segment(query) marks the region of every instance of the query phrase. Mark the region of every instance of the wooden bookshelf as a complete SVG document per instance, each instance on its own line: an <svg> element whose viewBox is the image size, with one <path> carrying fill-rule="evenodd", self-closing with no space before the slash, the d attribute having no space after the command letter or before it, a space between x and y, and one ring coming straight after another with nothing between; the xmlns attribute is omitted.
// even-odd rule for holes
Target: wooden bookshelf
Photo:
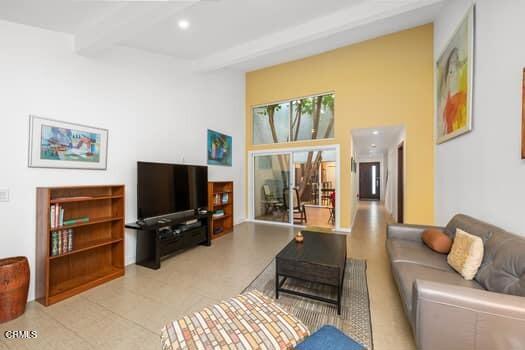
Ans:
<svg viewBox="0 0 525 350"><path fill-rule="evenodd" d="M208 182L208 202L209 206L208 210L214 213L217 210L224 210L224 215L220 217L212 217L211 234L212 239L218 238L233 231L234 216L233 218L234 191L233 182ZM227 196L228 200L223 202L222 199ZM216 201L218 195L221 201Z"/></svg>
<svg viewBox="0 0 525 350"><path fill-rule="evenodd" d="M36 267L36 297L39 302L47 306L65 299L113 279L124 275L124 249L125 245L124 224L125 187L121 185L101 186L55 187L37 188ZM57 231L73 229L73 244L71 250L63 252L59 255L52 256L52 232ZM89 221L51 228L50 215L51 206L57 204L64 208L64 220L81 217L88 217Z"/></svg>

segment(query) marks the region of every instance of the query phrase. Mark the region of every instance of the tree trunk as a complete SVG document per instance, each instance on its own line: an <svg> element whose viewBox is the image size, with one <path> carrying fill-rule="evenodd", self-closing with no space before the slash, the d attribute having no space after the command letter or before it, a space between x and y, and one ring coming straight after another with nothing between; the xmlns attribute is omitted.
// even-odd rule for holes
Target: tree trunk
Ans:
<svg viewBox="0 0 525 350"><path fill-rule="evenodd" d="M295 127L295 131L293 136L293 140L291 141L295 141L297 140L301 122L302 114L302 105L303 103L301 99L298 104L296 115L295 119L294 120L293 127ZM292 133L294 129L292 127Z"/></svg>
<svg viewBox="0 0 525 350"><path fill-rule="evenodd" d="M269 105L271 106L267 106L267 110L269 123L272 135L272 138L274 143L278 143L278 138L275 126L275 123L274 116L277 105ZM285 169L289 168L288 167L282 155L277 155L278 160L282 179L284 187L288 187L288 178L285 173Z"/></svg>
<svg viewBox="0 0 525 350"><path fill-rule="evenodd" d="M302 197L307 185L314 173L313 169L318 169L319 165L322 160L322 152L319 150L315 159L312 164L313 156L313 152L308 153L307 161L305 167L303 180L299 186L299 198L303 198ZM320 121L320 116L322 101L322 96L318 96L315 100L313 108L313 115L312 113L313 122L312 139L316 139L317 137ZM330 121L324 134L324 138L328 138L332 129L334 125L334 116ZM333 117L334 113L333 106L330 106L331 111Z"/></svg>
<svg viewBox="0 0 525 350"><path fill-rule="evenodd" d="M320 117L321 108L322 104L322 96L318 96L314 99L314 103L312 111L312 140L317 139ZM313 152L309 152L308 155L304 173L305 175L302 182L299 185L299 198L302 198L303 194L310 179L313 174L313 166L312 162L313 156ZM320 157L322 153L318 152L316 159Z"/></svg>

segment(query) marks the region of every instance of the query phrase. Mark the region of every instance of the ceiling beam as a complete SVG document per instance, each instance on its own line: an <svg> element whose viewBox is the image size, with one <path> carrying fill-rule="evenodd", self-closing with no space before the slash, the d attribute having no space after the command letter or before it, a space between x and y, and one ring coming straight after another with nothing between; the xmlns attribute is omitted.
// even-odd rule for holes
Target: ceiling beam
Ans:
<svg viewBox="0 0 525 350"><path fill-rule="evenodd" d="M116 2L108 10L87 22L81 28L75 35L74 40L74 47L76 52L82 55L90 56L109 48L131 37L201 1L202 0L179 0L175 1L146 1L142 2L132 1Z"/></svg>
<svg viewBox="0 0 525 350"><path fill-rule="evenodd" d="M240 66L244 63L256 60L288 50L307 45L311 42L320 40L361 28L366 25L385 20L409 12L440 4L447 0L365 0L345 9L278 32L273 33L265 36L216 53L197 60L193 62L193 70L202 72L216 70L233 66Z"/></svg>

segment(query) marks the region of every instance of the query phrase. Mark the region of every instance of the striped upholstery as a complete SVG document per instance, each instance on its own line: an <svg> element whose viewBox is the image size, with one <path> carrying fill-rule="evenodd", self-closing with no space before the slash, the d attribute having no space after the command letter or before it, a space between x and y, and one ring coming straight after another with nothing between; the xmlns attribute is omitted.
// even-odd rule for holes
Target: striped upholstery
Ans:
<svg viewBox="0 0 525 350"><path fill-rule="evenodd" d="M161 334L162 350L196 349L203 350L213 349L258 350L292 349L309 335L309 330L301 321L285 311L262 293L257 291L254 291L229 299L176 321L170 323L163 328Z"/></svg>

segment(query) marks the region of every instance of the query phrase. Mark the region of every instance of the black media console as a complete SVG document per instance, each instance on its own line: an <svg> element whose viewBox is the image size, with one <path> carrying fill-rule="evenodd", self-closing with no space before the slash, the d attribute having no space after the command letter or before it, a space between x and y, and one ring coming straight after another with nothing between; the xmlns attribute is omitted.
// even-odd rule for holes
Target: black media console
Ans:
<svg viewBox="0 0 525 350"><path fill-rule="evenodd" d="M136 260L136 264L153 269L160 269L161 258L172 254L177 251L200 245L211 246L211 240L210 228L211 218L211 213L206 214L188 214L180 215L169 218L141 223L130 223L125 225L126 228L137 230Z"/></svg>

